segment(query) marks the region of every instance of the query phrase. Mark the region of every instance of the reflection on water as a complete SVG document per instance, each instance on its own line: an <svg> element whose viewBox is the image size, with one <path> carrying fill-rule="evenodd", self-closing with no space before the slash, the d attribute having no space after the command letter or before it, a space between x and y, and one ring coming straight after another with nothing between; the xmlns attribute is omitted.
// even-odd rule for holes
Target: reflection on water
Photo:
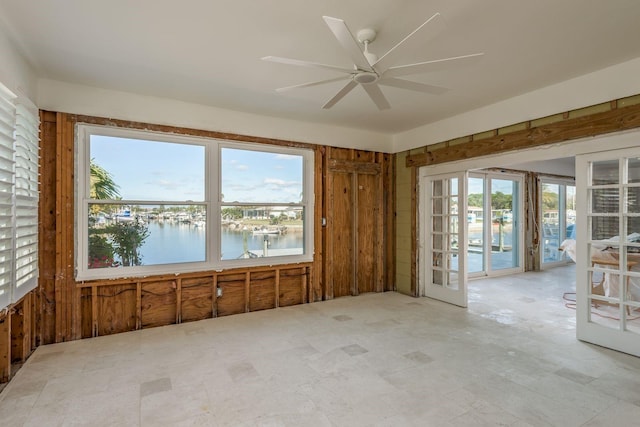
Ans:
<svg viewBox="0 0 640 427"><path fill-rule="evenodd" d="M206 227L183 223L150 221L148 225L150 234L141 249L143 265L150 265L192 262L201 262L206 260ZM267 242L267 254L271 256L281 254L277 250L292 249L299 249L298 253L302 253L303 243L303 235L302 230L290 229L284 234L255 235L250 232L234 231L223 229L221 233L222 247L222 260L228 260L240 258L244 252L244 239L246 238L247 249L258 257L263 256L266 238Z"/></svg>

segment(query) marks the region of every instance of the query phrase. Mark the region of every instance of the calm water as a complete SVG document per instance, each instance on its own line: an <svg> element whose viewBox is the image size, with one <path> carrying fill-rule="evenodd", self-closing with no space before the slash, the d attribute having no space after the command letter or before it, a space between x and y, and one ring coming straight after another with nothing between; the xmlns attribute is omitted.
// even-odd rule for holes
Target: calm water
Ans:
<svg viewBox="0 0 640 427"><path fill-rule="evenodd" d="M206 245L206 228L182 223L153 221L148 223L150 234L141 249L142 259L144 265L205 261ZM222 247L223 251L222 260L235 259L243 255L243 232L222 230ZM269 243L269 249L303 248L303 233L290 231L285 235L267 235ZM253 235L249 232L246 237L249 251L262 256L265 235Z"/></svg>

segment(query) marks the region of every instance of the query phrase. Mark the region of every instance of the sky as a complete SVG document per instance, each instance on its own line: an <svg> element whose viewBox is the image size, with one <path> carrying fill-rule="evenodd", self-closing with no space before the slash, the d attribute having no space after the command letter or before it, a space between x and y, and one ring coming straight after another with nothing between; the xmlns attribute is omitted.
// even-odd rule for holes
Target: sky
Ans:
<svg viewBox="0 0 640 427"><path fill-rule="evenodd" d="M108 171L120 188L120 193L123 199L169 201L205 201L205 147L197 145L159 142L106 136L92 135L90 145L90 157L100 166ZM225 201L273 202L277 203L299 202L302 191L303 157L299 156L223 148L221 153L222 175L222 191Z"/></svg>

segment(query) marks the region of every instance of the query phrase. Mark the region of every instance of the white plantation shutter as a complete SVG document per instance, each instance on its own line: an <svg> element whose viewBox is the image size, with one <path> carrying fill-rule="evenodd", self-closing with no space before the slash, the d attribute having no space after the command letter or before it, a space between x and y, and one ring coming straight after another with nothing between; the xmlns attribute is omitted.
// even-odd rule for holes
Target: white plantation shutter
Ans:
<svg viewBox="0 0 640 427"><path fill-rule="evenodd" d="M37 108L28 100L19 97L16 104L15 175L15 283L12 298L13 303L17 301L37 286L38 272L38 205L39 195L38 191L39 175L38 169L39 161L39 121Z"/></svg>
<svg viewBox="0 0 640 427"><path fill-rule="evenodd" d="M0 310L6 307L11 303L12 285L13 281L14 245L14 183L15 175L14 162L15 108L14 104L15 96L0 83Z"/></svg>

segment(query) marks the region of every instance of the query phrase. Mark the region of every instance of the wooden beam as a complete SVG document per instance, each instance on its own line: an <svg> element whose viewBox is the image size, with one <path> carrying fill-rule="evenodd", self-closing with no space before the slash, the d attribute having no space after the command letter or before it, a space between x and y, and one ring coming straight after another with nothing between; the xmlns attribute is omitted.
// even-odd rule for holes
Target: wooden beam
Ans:
<svg viewBox="0 0 640 427"><path fill-rule="evenodd" d="M324 273L324 299L329 300L334 298L334 276L333 255L332 251L334 242L333 211L333 207L335 204L335 196L333 191L334 179L334 174L329 172L329 157L332 155L333 148L327 147L324 160L326 175L324 191L325 193L325 200L326 210L325 214L326 222L324 229L325 233L325 252L326 254L323 275Z"/></svg>
<svg viewBox="0 0 640 427"><path fill-rule="evenodd" d="M308 302L307 297L308 275L308 267L302 267L301 270L302 274L301 275L301 303L304 303L303 304Z"/></svg>
<svg viewBox="0 0 640 427"><path fill-rule="evenodd" d="M142 284L139 280L136 283L136 328L137 330L142 329Z"/></svg>
<svg viewBox="0 0 640 427"><path fill-rule="evenodd" d="M566 119L556 122L527 129L490 137L480 140L432 150L427 146L427 152L408 156L406 162L407 167L417 167L431 165L506 152L551 144L631 129L640 127L640 104L638 104L570 119L570 114L566 114Z"/></svg>
<svg viewBox="0 0 640 427"><path fill-rule="evenodd" d="M315 168L314 177L314 190L315 194L314 215L314 252L313 271L317 274L314 274L309 295L309 301L314 302L322 300L324 296L322 273L324 262L324 233L323 220L326 216L325 210L324 191L325 174L324 169L324 159L325 147L318 147L315 151L315 159L314 164Z"/></svg>
<svg viewBox="0 0 640 427"><path fill-rule="evenodd" d="M411 175L411 252L411 273L410 271L411 279L411 295L417 297L418 296L418 267L417 256L418 252L417 245L417 195L418 169L413 167L410 171Z"/></svg>
<svg viewBox="0 0 640 427"><path fill-rule="evenodd" d="M182 279L177 277L176 282L176 287L177 285L176 292L176 323L179 324L182 322Z"/></svg>
<svg viewBox="0 0 640 427"><path fill-rule="evenodd" d="M340 159L329 159L328 166L328 170L332 172L352 173L367 174L371 174L375 175L381 173L381 165L378 163L367 162L357 161L352 161Z"/></svg>
<svg viewBox="0 0 640 427"><path fill-rule="evenodd" d="M385 231L384 227L385 203L385 178L383 173L385 161L383 153L376 153L376 160L380 168L381 173L378 174L376 182L377 186L376 191L376 195L374 199L376 201L374 229L375 230L374 241L375 258L374 265L374 283L373 290L376 292L382 292L384 287L383 283L384 279L385 264L384 251Z"/></svg>
<svg viewBox="0 0 640 427"><path fill-rule="evenodd" d="M395 236L396 224L396 178L395 174L396 162L396 154L389 155L387 174L385 174L386 178L386 194L385 199L386 207L385 222L386 220L385 231L385 237L386 245L385 250L386 258L385 269L386 273L385 284L385 291L396 291L396 240Z"/></svg>
<svg viewBox="0 0 640 427"><path fill-rule="evenodd" d="M82 115L68 114L69 119L75 123L80 123L141 130L155 132L170 133L216 139L222 139L231 141L257 143L302 148L315 148L314 144L301 142L238 134L172 126L152 124L139 122Z"/></svg>
<svg viewBox="0 0 640 427"><path fill-rule="evenodd" d="M92 318L92 336L97 338L98 334L98 289L96 285L91 288L91 296Z"/></svg>
<svg viewBox="0 0 640 427"><path fill-rule="evenodd" d="M245 288L244 292L245 300L245 307L244 311L249 313L250 309L250 290L251 272L247 271L245 274Z"/></svg>

